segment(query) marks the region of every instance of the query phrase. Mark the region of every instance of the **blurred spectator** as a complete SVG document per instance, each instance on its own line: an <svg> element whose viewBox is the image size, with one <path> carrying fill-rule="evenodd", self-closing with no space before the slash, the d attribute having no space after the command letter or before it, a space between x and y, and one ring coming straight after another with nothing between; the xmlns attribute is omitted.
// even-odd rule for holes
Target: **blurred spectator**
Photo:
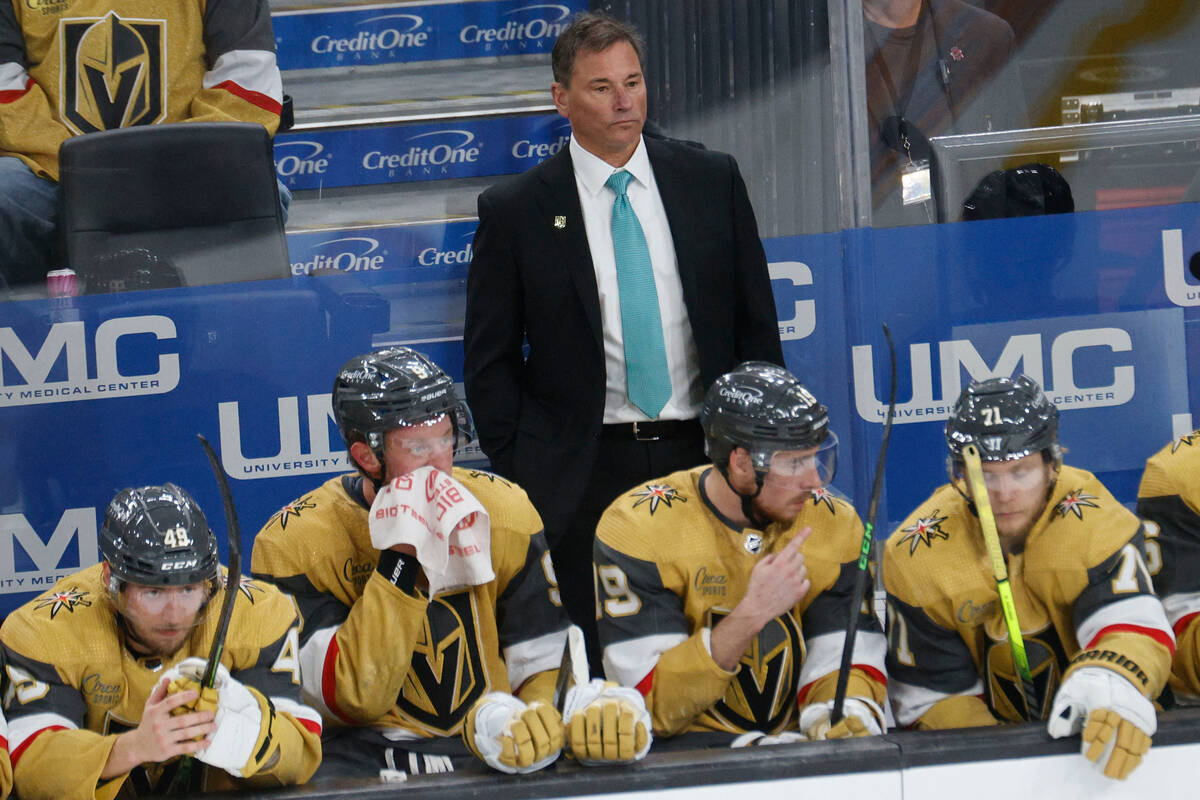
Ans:
<svg viewBox="0 0 1200 800"><path fill-rule="evenodd" d="M1025 105L1016 74L1004 72L1014 51L1014 36L1011 27L998 17L959 0L864 0L864 43L874 215L875 227L932 222L936 216L930 196L930 136L1018 128L1025 125ZM909 188L902 192L902 180Z"/></svg>
<svg viewBox="0 0 1200 800"><path fill-rule="evenodd" d="M12 285L41 281L51 264L56 240L58 149L63 140L76 135L137 125L187 121L245 121L262 123L272 134L279 126L283 83L276 63L268 0L187 0L150 6L138 0L66 0L52 3L0 3L0 279Z"/></svg>

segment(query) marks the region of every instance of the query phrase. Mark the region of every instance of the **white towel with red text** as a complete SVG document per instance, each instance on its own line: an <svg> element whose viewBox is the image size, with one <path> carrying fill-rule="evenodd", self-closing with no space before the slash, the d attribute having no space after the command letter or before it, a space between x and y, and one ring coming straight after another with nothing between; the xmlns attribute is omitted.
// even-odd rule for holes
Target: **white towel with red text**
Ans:
<svg viewBox="0 0 1200 800"><path fill-rule="evenodd" d="M381 551L400 543L414 546L419 561L430 583L430 595L486 583L494 579L490 550L490 520L481 503L465 486L450 475L430 466L426 466L391 481L379 491L371 508L369 526L372 545Z"/></svg>

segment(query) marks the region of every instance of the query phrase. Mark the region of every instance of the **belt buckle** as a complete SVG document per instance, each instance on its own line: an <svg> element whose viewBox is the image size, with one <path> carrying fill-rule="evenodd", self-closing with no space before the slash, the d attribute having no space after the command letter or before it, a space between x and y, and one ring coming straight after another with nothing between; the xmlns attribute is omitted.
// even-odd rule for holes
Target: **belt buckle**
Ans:
<svg viewBox="0 0 1200 800"><path fill-rule="evenodd" d="M649 442L650 441L658 441L661 437L658 435L642 435L639 429L640 422L636 421L632 423L634 438L637 441Z"/></svg>

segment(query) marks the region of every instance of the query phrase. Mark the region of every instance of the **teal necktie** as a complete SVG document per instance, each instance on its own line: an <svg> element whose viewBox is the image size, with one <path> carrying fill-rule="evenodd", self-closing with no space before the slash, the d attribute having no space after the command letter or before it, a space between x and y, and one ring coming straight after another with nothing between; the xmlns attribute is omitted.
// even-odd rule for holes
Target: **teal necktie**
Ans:
<svg viewBox="0 0 1200 800"><path fill-rule="evenodd" d="M663 337L661 318L649 251L643 231L626 193L632 176L628 171L622 170L612 174L604 184L615 193L611 225L619 293L626 367L627 393L631 402L650 418L655 418L670 399L672 393Z"/></svg>

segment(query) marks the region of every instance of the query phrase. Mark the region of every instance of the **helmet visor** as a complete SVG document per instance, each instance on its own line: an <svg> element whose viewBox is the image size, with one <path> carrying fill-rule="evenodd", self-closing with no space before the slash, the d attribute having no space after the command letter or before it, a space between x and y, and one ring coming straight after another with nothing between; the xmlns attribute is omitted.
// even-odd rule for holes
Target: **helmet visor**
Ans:
<svg viewBox="0 0 1200 800"><path fill-rule="evenodd" d="M767 471L765 482L795 483L800 480L808 488L816 488L829 485L836 474L838 441L836 435L831 431L826 439L818 447L796 450L778 450L771 453L755 454L755 462Z"/></svg>

